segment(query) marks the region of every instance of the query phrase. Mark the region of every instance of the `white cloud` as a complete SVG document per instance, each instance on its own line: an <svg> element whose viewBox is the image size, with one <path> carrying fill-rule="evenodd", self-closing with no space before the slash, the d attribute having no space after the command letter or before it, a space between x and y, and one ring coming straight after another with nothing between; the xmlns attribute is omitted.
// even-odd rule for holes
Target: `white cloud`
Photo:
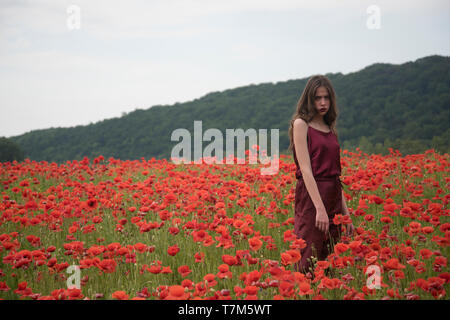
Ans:
<svg viewBox="0 0 450 320"><path fill-rule="evenodd" d="M196 20L221 14L226 14L248 12L271 12L295 10L318 10L324 14L329 14L360 8L364 9L372 4L379 5L383 13L394 12L404 12L414 10L425 10L449 7L449 1L411 1L399 0L395 1L349 0L338 1L334 0L310 1L286 0L160 0L147 1L143 0L125 1L95 0L97 1L82 0L74 1L66 0L58 1L43 0L39 1L11 1L0 4L0 30L10 26L18 26L23 30L31 30L38 33L53 34L63 34L68 32L66 22L68 17L67 8L73 4L81 8L82 28L93 36L104 38L118 39L126 37L139 38L189 34L202 32L202 28L193 28L188 31L178 30L196 22Z"/></svg>
<svg viewBox="0 0 450 320"><path fill-rule="evenodd" d="M89 36L104 40L139 39L189 36L214 32L213 19L219 15L250 12L276 12L297 10L306 12L310 11L319 17L320 15L329 16L357 10L363 17L367 7L374 4L380 7L382 14L395 13L405 14L412 11L435 10L450 9L450 2L442 0L422 1L409 1L401 0L391 1L383 0L379 1L367 0L324 0L320 1L278 0L153 0L112 1L108 0L61 0L57 1L53 0L8 1L0 3L0 32L3 36L1 46L5 39L21 37L26 37L26 33L31 32L37 35L63 35L69 32L66 23L69 16L66 9L71 5L77 5L81 10L81 29ZM201 24L206 21L207 25Z"/></svg>

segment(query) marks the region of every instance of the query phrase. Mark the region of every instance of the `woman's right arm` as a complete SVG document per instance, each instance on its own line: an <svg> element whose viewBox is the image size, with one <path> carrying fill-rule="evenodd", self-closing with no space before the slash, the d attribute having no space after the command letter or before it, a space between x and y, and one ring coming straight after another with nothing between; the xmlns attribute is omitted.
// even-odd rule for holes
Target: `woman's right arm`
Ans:
<svg viewBox="0 0 450 320"><path fill-rule="evenodd" d="M329 219L318 189L317 184L313 176L309 154L307 144L307 136L308 124L302 119L296 119L293 124L293 136L296 155L300 168L305 186L316 209L316 227L323 232L327 232L329 225Z"/></svg>

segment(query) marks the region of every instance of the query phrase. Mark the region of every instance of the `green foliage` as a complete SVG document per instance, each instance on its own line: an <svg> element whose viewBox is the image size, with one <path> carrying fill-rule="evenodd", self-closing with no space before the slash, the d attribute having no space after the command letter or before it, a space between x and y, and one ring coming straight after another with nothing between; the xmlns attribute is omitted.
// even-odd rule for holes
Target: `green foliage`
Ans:
<svg viewBox="0 0 450 320"><path fill-rule="evenodd" d="M59 162L86 157L92 158L102 155L106 158L135 159L146 158L169 159L172 148L179 142L170 140L172 132L178 128L185 128L190 131L193 145L193 125L195 120L201 120L203 133L209 128L218 128L225 138L226 129L248 128L261 129L280 129L280 153L285 153L289 145L288 126L298 100L307 82L307 78L274 83L264 83L211 93L189 102L154 106L145 110L138 109L119 118L108 119L91 125L66 128L55 128L33 131L10 139L22 146L26 158ZM365 152L387 154L390 147L398 150L403 154L420 153L431 148L443 153L450 151L448 121L450 117L450 70L449 58L435 55L398 65L376 63L357 72L344 75L340 73L327 75L334 85L338 99L339 116L337 125L341 147L352 150L358 147ZM202 145L203 149L210 143L205 141Z"/></svg>
<svg viewBox="0 0 450 320"><path fill-rule="evenodd" d="M17 144L13 141L4 137L0 137L0 162L5 162L17 160L17 161L21 161L25 158L23 152Z"/></svg>

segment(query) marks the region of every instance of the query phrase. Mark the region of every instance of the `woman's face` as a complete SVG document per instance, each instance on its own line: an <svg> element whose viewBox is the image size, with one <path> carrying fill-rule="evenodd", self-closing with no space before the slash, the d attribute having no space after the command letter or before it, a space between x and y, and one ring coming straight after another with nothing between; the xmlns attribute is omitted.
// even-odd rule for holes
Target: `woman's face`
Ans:
<svg viewBox="0 0 450 320"><path fill-rule="evenodd" d="M322 116L324 116L328 111L330 107L330 98L328 92L328 91L325 87L321 86L317 88L314 99L315 106L318 113Z"/></svg>

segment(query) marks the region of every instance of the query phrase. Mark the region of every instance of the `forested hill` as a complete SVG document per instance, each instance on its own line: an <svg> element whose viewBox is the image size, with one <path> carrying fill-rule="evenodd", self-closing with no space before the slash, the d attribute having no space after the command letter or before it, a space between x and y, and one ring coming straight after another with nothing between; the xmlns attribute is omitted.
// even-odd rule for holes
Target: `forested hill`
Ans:
<svg viewBox="0 0 450 320"><path fill-rule="evenodd" d="M171 133L178 128L187 128L193 134L194 120L201 120L203 133L209 128L217 128L225 135L226 129L265 129L278 128L280 132L280 152L286 151L289 144L288 125L307 80L303 78L284 82L255 84L219 92L213 92L192 101L163 106L157 105L144 110L138 109L121 117L104 120L90 125L67 128L54 128L33 131L10 138L19 144L27 158L59 162L87 157L92 158L102 155L106 158L135 159L143 158L169 159L172 148L179 142L171 141ZM417 153L433 148L440 152L450 152L450 58L435 55L398 65L379 63L371 65L357 72L346 74L326 74L334 85L338 99L339 116L337 125L341 148L352 150L358 146L367 153L386 153L388 146L397 149L404 154ZM204 141L203 148L211 142Z"/></svg>

